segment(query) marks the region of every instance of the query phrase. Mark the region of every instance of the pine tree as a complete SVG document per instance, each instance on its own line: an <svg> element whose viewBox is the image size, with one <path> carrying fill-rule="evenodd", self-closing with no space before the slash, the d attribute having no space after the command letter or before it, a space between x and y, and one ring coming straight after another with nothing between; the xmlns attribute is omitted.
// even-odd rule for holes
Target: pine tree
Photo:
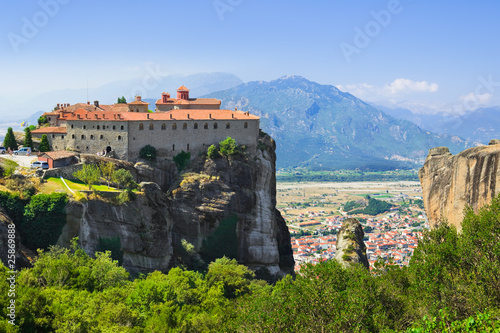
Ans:
<svg viewBox="0 0 500 333"><path fill-rule="evenodd" d="M11 148L13 150L17 150L18 148L18 146L13 132L12 127L9 127L7 131L7 133L4 139L4 146L7 150L7 148Z"/></svg>
<svg viewBox="0 0 500 333"><path fill-rule="evenodd" d="M118 104L126 104L127 102L126 103L126 99L123 95L120 99L120 96L117 101Z"/></svg>
<svg viewBox="0 0 500 333"><path fill-rule="evenodd" d="M45 152L50 151L50 145L46 134L43 134L42 137L39 148L40 152Z"/></svg>
<svg viewBox="0 0 500 333"><path fill-rule="evenodd" d="M30 147L32 151L33 149L33 143L32 136L30 128L26 128L25 131L24 147Z"/></svg>

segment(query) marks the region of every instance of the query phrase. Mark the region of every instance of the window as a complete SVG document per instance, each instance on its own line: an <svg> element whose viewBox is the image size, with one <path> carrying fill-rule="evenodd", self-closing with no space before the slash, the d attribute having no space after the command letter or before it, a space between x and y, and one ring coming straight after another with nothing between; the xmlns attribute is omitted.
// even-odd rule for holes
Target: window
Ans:
<svg viewBox="0 0 500 333"><path fill-rule="evenodd" d="M143 130L144 129L144 125L142 124L143 123L139 124L139 130Z"/></svg>
<svg viewBox="0 0 500 333"><path fill-rule="evenodd" d="M246 121L244 124L244 128L248 128L248 124Z"/></svg>
<svg viewBox="0 0 500 333"><path fill-rule="evenodd" d="M172 130L176 130L177 128L177 126L175 122L172 126Z"/></svg>
<svg viewBox="0 0 500 333"><path fill-rule="evenodd" d="M64 139L64 135L61 135L61 139Z"/></svg>
<svg viewBox="0 0 500 333"><path fill-rule="evenodd" d="M227 123L226 125L226 129L230 129L230 123Z"/></svg>
<svg viewBox="0 0 500 333"><path fill-rule="evenodd" d="M215 129L219 128L218 127L217 123L214 123L213 128Z"/></svg>
<svg viewBox="0 0 500 333"><path fill-rule="evenodd" d="M162 123L161 128L161 130L166 130L166 124L164 123Z"/></svg>
<svg viewBox="0 0 500 333"><path fill-rule="evenodd" d="M187 128L187 123L184 123L183 125L183 129L186 130Z"/></svg>
<svg viewBox="0 0 500 333"><path fill-rule="evenodd" d="M75 135L73 133L72 138L73 139L75 139Z"/></svg>
<svg viewBox="0 0 500 333"><path fill-rule="evenodd" d="M81 135L81 139L84 140L85 140L85 135Z"/></svg>
<svg viewBox="0 0 500 333"><path fill-rule="evenodd" d="M104 139L104 136L102 135L100 135L100 139Z"/></svg>
<svg viewBox="0 0 500 333"><path fill-rule="evenodd" d="M187 151L189 151L190 147L189 143L188 145L187 143Z"/></svg>
<svg viewBox="0 0 500 333"><path fill-rule="evenodd" d="M87 145L86 150L89 150L89 147Z"/></svg>
<svg viewBox="0 0 500 333"><path fill-rule="evenodd" d="M86 129L86 125L83 125L83 129Z"/></svg>
<svg viewBox="0 0 500 333"><path fill-rule="evenodd" d="M149 125L149 130L154 130L154 125L155 124L151 123Z"/></svg>
<svg viewBox="0 0 500 333"><path fill-rule="evenodd" d="M122 130L124 130L124 126L122 124L121 129Z"/></svg>
<svg viewBox="0 0 500 333"><path fill-rule="evenodd" d="M93 140L94 139L94 135L90 135L90 139Z"/></svg>
<svg viewBox="0 0 500 333"><path fill-rule="evenodd" d="M98 126L97 124L97 130L101 129L100 128L99 124Z"/></svg>
<svg viewBox="0 0 500 333"><path fill-rule="evenodd" d="M72 130L74 127L73 123L71 126Z"/></svg>
<svg viewBox="0 0 500 333"><path fill-rule="evenodd" d="M204 125L204 129L208 129L208 123L205 123Z"/></svg>
<svg viewBox="0 0 500 333"><path fill-rule="evenodd" d="M52 134L52 138L55 138L55 136L56 135Z"/></svg>
<svg viewBox="0 0 500 333"><path fill-rule="evenodd" d="M175 151L175 144L173 144L173 151Z"/></svg>
<svg viewBox="0 0 500 333"><path fill-rule="evenodd" d="M115 124L114 126L113 124L112 129L115 130L116 128Z"/></svg>
<svg viewBox="0 0 500 333"><path fill-rule="evenodd" d="M194 129L198 129L198 124L196 123L194 123Z"/></svg>
<svg viewBox="0 0 500 333"><path fill-rule="evenodd" d="M119 141L123 139L122 138L121 136L118 136L118 139Z"/></svg>

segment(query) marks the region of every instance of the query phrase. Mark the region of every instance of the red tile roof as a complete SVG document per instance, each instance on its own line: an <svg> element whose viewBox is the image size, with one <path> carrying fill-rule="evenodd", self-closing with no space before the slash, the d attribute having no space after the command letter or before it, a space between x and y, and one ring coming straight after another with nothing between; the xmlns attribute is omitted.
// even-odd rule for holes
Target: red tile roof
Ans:
<svg viewBox="0 0 500 333"><path fill-rule="evenodd" d="M181 105L179 104L186 105L220 105L221 101L217 99L211 98L191 98L187 100L181 99L177 99L169 98L165 104L162 100L163 99L158 99L155 104L162 104Z"/></svg>
<svg viewBox="0 0 500 333"><path fill-rule="evenodd" d="M51 152L47 152L41 153L40 152L39 157L47 157L53 160L65 159L66 158L75 156L75 154L71 152L65 151L49 151Z"/></svg>
<svg viewBox="0 0 500 333"><path fill-rule="evenodd" d="M67 132L67 131L66 127L44 127L42 128L41 128L34 130L31 131L32 134L66 134Z"/></svg>
<svg viewBox="0 0 500 333"><path fill-rule="evenodd" d="M178 88L177 91L189 91L189 89L183 85L180 85L182 86Z"/></svg>

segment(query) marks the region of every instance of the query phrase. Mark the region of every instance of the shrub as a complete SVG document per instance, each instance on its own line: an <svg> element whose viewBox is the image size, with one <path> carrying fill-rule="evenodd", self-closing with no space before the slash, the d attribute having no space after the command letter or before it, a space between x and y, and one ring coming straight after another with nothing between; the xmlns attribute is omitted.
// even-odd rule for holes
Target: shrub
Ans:
<svg viewBox="0 0 500 333"><path fill-rule="evenodd" d="M191 154L192 153L188 152L181 151L180 153L173 157L173 161L174 161L177 167L178 171L180 171L184 170L187 165L188 165L190 160Z"/></svg>
<svg viewBox="0 0 500 333"><path fill-rule="evenodd" d="M137 184L134 180L133 176L132 175L129 170L123 169L119 169L113 172L113 179L119 186L119 188L130 190L137 188Z"/></svg>
<svg viewBox="0 0 500 333"><path fill-rule="evenodd" d="M6 149L9 148L10 148L13 150L17 150L18 148L18 147L13 131L12 127L9 127L7 131L6 135L4 139L4 143L3 144Z"/></svg>
<svg viewBox="0 0 500 333"><path fill-rule="evenodd" d="M19 165L14 161L9 159L3 159L2 162L3 172L3 176L7 178L11 177L14 173L14 172Z"/></svg>
<svg viewBox="0 0 500 333"><path fill-rule="evenodd" d="M156 160L157 154L157 149L149 144L140 149L139 156L144 159L151 161L152 161Z"/></svg>
<svg viewBox="0 0 500 333"><path fill-rule="evenodd" d="M215 145L211 145L208 149L207 156L211 159L212 159L216 158L220 156L217 147Z"/></svg>
<svg viewBox="0 0 500 333"><path fill-rule="evenodd" d="M40 143L39 148L40 152L46 152L51 150L47 135L45 134L43 134Z"/></svg>
<svg viewBox="0 0 500 333"><path fill-rule="evenodd" d="M237 144L235 140L230 137L227 137L227 138L219 143L220 148L219 150L221 155L224 156L230 156L238 153L237 148Z"/></svg>
<svg viewBox="0 0 500 333"><path fill-rule="evenodd" d="M44 116L40 116L38 119L38 125L40 125L40 126L44 124L48 123L48 121L46 117Z"/></svg>

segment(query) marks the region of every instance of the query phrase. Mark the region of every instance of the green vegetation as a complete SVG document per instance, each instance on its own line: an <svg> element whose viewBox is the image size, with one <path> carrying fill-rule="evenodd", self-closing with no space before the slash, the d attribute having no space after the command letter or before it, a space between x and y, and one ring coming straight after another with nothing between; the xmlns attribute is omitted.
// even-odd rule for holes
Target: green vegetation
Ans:
<svg viewBox="0 0 500 333"><path fill-rule="evenodd" d="M121 241L119 237L109 238L103 238L99 237L99 241L97 245L96 251L100 252L104 252L109 251L111 259L117 261L118 265L122 265L123 261L123 252L121 248Z"/></svg>
<svg viewBox="0 0 500 333"><path fill-rule="evenodd" d="M110 162L106 162L108 163L101 162L99 165L100 172L107 182L108 188L109 188L110 183L113 179L113 176L115 171L115 167L114 163Z"/></svg>
<svg viewBox="0 0 500 333"><path fill-rule="evenodd" d="M3 172L3 176L7 178L11 177L14 173L14 172L19 165L19 164L12 160L4 158L1 161Z"/></svg>
<svg viewBox="0 0 500 333"><path fill-rule="evenodd" d="M16 223L24 244L28 247L34 250L39 248L46 249L50 245L56 243L66 222L66 217L65 208L68 198L66 194L62 193L54 193L50 194L40 194L33 196L23 209L24 213L21 223Z"/></svg>
<svg viewBox="0 0 500 333"><path fill-rule="evenodd" d="M48 123L48 119L44 116L40 116L37 121L40 126Z"/></svg>
<svg viewBox="0 0 500 333"><path fill-rule="evenodd" d="M297 168L278 172L276 177L278 182L346 182L369 181L419 181L417 170L405 170L383 171L374 171L366 172L351 170L323 171L313 171L306 169Z"/></svg>
<svg viewBox="0 0 500 333"><path fill-rule="evenodd" d="M210 145L212 146L209 146L207 153L208 158L212 159L216 158L220 156L217 147L214 145Z"/></svg>
<svg viewBox="0 0 500 333"><path fill-rule="evenodd" d="M348 201L344 204L343 209L346 213L347 212L353 209L357 208L361 206L361 204L356 202L357 201Z"/></svg>
<svg viewBox="0 0 500 333"><path fill-rule="evenodd" d="M40 143L39 148L40 152L46 152L51 150L47 135L45 134L43 134Z"/></svg>
<svg viewBox="0 0 500 333"><path fill-rule="evenodd" d="M25 147L30 147L32 151L33 149L33 142L32 137L31 130L28 126L26 129L25 127L25 137L23 145Z"/></svg>
<svg viewBox="0 0 500 333"><path fill-rule="evenodd" d="M209 262L224 256L233 259L237 258L238 254L238 242L236 229L238 221L237 215L235 214L221 221L211 237L209 237L204 240L200 252L201 257L205 262Z"/></svg>
<svg viewBox="0 0 500 333"><path fill-rule="evenodd" d="M368 205L365 207L366 208L353 210L348 213L353 214L366 214L374 216L389 211L392 207L393 205L387 202L380 200L375 199L370 197L371 196L366 196L369 201Z"/></svg>
<svg viewBox="0 0 500 333"><path fill-rule="evenodd" d="M92 185L93 185L99 182L100 178L100 171L98 166L93 164L83 164L82 169L77 171L73 173L73 176L78 179L84 183L88 186L88 190L92 190Z"/></svg>
<svg viewBox="0 0 500 333"><path fill-rule="evenodd" d="M175 163L179 172L185 169L189 163L191 155L191 154L192 153L188 152L181 151L181 152L173 157L173 160Z"/></svg>
<svg viewBox="0 0 500 333"><path fill-rule="evenodd" d="M5 148L6 149L10 148L13 150L17 150L18 148L18 147L13 131L12 127L9 127L5 136L3 145Z"/></svg>
<svg viewBox="0 0 500 333"><path fill-rule="evenodd" d="M127 104L126 98L123 96L122 97L118 97L117 102L117 104Z"/></svg>
<svg viewBox="0 0 500 333"><path fill-rule="evenodd" d="M157 156L157 152L156 148L148 144L147 146L142 147L139 153L139 156L144 159L147 160L151 161L155 161Z"/></svg>
<svg viewBox="0 0 500 333"><path fill-rule="evenodd" d="M231 137L227 137L224 141L219 142L218 147L212 144L208 149L207 154L208 158L214 159L220 156L223 156L227 158L234 155L240 154L245 148L245 146L238 146L235 140Z"/></svg>
<svg viewBox="0 0 500 333"><path fill-rule="evenodd" d="M32 268L22 270L16 278L16 327L8 326L5 307L0 310L0 331L39 332L111 331L116 332L409 332L498 332L500 326L500 196L476 215L470 209L466 210L461 233L443 223L434 230L425 232L408 267L395 266L390 263L378 262L374 274L359 265L346 269L334 260L305 265L295 279L288 275L274 286L255 279L254 273L234 260L224 257L213 261L203 273L173 268L166 274L155 272L131 281L127 272L111 259L111 252L97 253L93 259L74 244L70 250L51 246L47 252L40 251L38 260ZM0 303L8 304L7 268L0 266ZM20 199L0 194L0 203L10 202L8 211L14 211ZM229 238L235 229L234 219L225 224ZM106 247L118 248L118 242L114 239ZM187 252L192 251L192 246L184 241Z"/></svg>
<svg viewBox="0 0 500 333"><path fill-rule="evenodd" d="M114 170L113 177L114 181L119 184L119 189L122 188L131 191L136 188L137 188L137 185L132 175L129 170L123 169L119 169L115 171Z"/></svg>

